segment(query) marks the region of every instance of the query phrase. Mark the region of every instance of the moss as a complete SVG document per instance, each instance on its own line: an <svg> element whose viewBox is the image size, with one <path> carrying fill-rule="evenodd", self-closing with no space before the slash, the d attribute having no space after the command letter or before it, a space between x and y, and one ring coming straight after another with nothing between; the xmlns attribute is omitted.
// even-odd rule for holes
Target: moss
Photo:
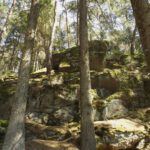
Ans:
<svg viewBox="0 0 150 150"><path fill-rule="evenodd" d="M46 72L46 68L42 68L42 69L36 71L31 74L37 74L42 72L42 73Z"/></svg>
<svg viewBox="0 0 150 150"><path fill-rule="evenodd" d="M119 69L111 69L105 68L103 72L100 73L104 75L104 76L108 76L114 78L119 81L120 85L120 89L119 87L120 90L125 90L131 88L129 89L134 89L138 87L140 86L138 85L141 85L143 80L143 76L141 72L139 72L141 71L137 69L133 70L129 70L131 69L127 67L129 66L124 66Z"/></svg>
<svg viewBox="0 0 150 150"><path fill-rule="evenodd" d="M79 82L79 72L74 72L76 73L64 73L64 79L65 83L74 84L80 83Z"/></svg>
<svg viewBox="0 0 150 150"><path fill-rule="evenodd" d="M61 68L66 67L70 67L70 64L66 62L61 62L59 66Z"/></svg>
<svg viewBox="0 0 150 150"><path fill-rule="evenodd" d="M75 46L75 47L70 48L53 54L53 64L54 70L56 66L59 67L60 63L63 62L68 63L66 64L72 67L76 67L77 70L79 66L79 46ZM103 63L104 57L105 56L107 49L108 51L108 42L104 41L94 40L95 41L90 41L89 44L89 49L90 55L91 57L92 55L92 57L89 58L92 60L90 62L95 60L98 64L99 62L100 64L99 60L98 63L97 60L98 59L94 59L93 60L93 55L95 58L102 58L100 59ZM95 65L94 63L93 65ZM92 69L92 66L91 67Z"/></svg>
<svg viewBox="0 0 150 150"><path fill-rule="evenodd" d="M4 84L0 86L0 99L5 100L9 99L12 95L13 96L16 90L16 85L6 84Z"/></svg>
<svg viewBox="0 0 150 150"><path fill-rule="evenodd" d="M8 126L8 121L6 120L0 120L0 127L2 127L7 128Z"/></svg>
<svg viewBox="0 0 150 150"><path fill-rule="evenodd" d="M61 50L57 50L53 51L53 54L65 53L68 49L59 49Z"/></svg>
<svg viewBox="0 0 150 150"><path fill-rule="evenodd" d="M15 73L11 71L5 71L7 72L2 72L0 75L0 80L2 80L6 78L14 78L12 79L16 78L16 73Z"/></svg>
<svg viewBox="0 0 150 150"><path fill-rule="evenodd" d="M120 91L118 92L117 92L106 98L106 101L111 101L113 99L120 99L125 95L124 91Z"/></svg>
<svg viewBox="0 0 150 150"><path fill-rule="evenodd" d="M94 100L100 99L100 98L97 93L97 90L95 89L91 89L90 92L91 95Z"/></svg>
<svg viewBox="0 0 150 150"><path fill-rule="evenodd" d="M132 89L125 89L121 91L119 91L113 94L106 98L106 101L111 101L113 99L117 99L128 100L129 101L135 98L136 94L134 90Z"/></svg>
<svg viewBox="0 0 150 150"><path fill-rule="evenodd" d="M42 82L43 80L43 78L36 78L34 79L30 79L30 83L38 82Z"/></svg>

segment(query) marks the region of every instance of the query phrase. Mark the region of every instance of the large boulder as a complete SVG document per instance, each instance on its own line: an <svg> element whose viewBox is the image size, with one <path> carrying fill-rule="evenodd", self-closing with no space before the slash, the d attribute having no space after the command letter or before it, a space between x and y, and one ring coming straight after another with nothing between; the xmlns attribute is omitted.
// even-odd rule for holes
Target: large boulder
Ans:
<svg viewBox="0 0 150 150"><path fill-rule="evenodd" d="M38 111L40 112L44 112L51 111L49 112L53 111L51 109L54 105L54 89L50 87L41 86L41 87L36 86L32 86L30 89L29 96L30 94L27 107L27 111L30 112Z"/></svg>
<svg viewBox="0 0 150 150"><path fill-rule="evenodd" d="M117 92L120 87L120 84L118 80L110 75L108 72L108 74L104 73L100 74L98 74L93 76L91 81L92 87L93 89L97 89L98 93L100 97L104 98L111 95L112 94L116 92Z"/></svg>
<svg viewBox="0 0 150 150"><path fill-rule="evenodd" d="M109 43L107 41L103 41L93 40L95 41L90 41L89 44L90 66L91 70L102 71L102 70L104 66L104 58L108 49L109 49ZM52 64L53 62L53 67L56 71L58 69L60 64L63 62L67 63L72 67L75 69L79 69L79 63L80 59L79 54L79 47L72 47L74 48L67 49L65 52L53 54L53 59Z"/></svg>
<svg viewBox="0 0 150 150"><path fill-rule="evenodd" d="M55 118L60 120L62 122L69 122L73 121L73 117L74 119L73 114L71 107L69 107L63 108L65 107L61 108L54 112L54 116Z"/></svg>
<svg viewBox="0 0 150 150"><path fill-rule="evenodd" d="M103 112L102 116L103 114L103 119L107 120L106 119L120 118L126 115L127 115L128 111L126 107L123 105L121 100L117 99L114 99L110 101L104 109Z"/></svg>
<svg viewBox="0 0 150 150"><path fill-rule="evenodd" d="M113 149L118 150L123 149L121 150L130 149L135 149L139 150L143 149L146 143L142 146L142 140L147 140L147 136L148 134L144 126L139 123L126 119L116 119L116 120L98 121L94 122L95 128L96 128L96 132L99 147L100 147L99 150L105 150L101 147L105 147L109 145L109 146L115 148Z"/></svg>
<svg viewBox="0 0 150 150"><path fill-rule="evenodd" d="M39 124L43 123L41 124L47 124L48 122L49 115L47 113L35 112L30 112L26 113L26 117L25 115L26 119L29 119L37 123L41 123Z"/></svg>

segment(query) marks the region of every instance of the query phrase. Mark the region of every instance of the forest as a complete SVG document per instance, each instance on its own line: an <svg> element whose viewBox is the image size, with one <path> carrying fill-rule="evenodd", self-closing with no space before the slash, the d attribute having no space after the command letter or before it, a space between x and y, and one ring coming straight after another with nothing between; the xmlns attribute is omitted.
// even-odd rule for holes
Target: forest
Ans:
<svg viewBox="0 0 150 150"><path fill-rule="evenodd" d="M0 150L150 150L150 0L50 0L0 0Z"/></svg>

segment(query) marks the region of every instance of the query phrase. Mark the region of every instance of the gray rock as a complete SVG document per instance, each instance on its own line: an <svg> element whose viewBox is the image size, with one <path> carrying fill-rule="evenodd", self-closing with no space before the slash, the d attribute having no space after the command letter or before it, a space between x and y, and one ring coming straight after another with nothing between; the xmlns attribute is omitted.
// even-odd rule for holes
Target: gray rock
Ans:
<svg viewBox="0 0 150 150"><path fill-rule="evenodd" d="M54 116L56 119L60 119L60 122L71 122L72 121L74 117L71 109L69 108L71 107L67 107L65 108L61 108L56 111L55 110Z"/></svg>
<svg viewBox="0 0 150 150"><path fill-rule="evenodd" d="M4 134L6 131L6 129L5 128L0 126L0 134Z"/></svg>
<svg viewBox="0 0 150 150"><path fill-rule="evenodd" d="M102 115L104 120L105 119L106 120L107 119L120 118L126 115L128 111L126 107L123 105L121 100L117 99L112 99L114 100L110 100L112 101L108 103L108 104L104 109Z"/></svg>
<svg viewBox="0 0 150 150"><path fill-rule="evenodd" d="M97 109L94 109L93 112L94 121L96 121L100 120L101 116L101 114L98 110L97 112Z"/></svg>
<svg viewBox="0 0 150 150"><path fill-rule="evenodd" d="M26 118L31 120L37 123L41 123L39 124L43 123L41 124L47 124L48 120L48 114L44 113L34 112L30 112L26 114Z"/></svg>
<svg viewBox="0 0 150 150"><path fill-rule="evenodd" d="M144 148L145 146L145 139L142 139L138 144L136 148L140 150Z"/></svg>
<svg viewBox="0 0 150 150"><path fill-rule="evenodd" d="M134 149L142 149L142 147L145 147L145 140L147 132L144 126L139 123L126 119L117 119L115 120L99 121L95 121L94 123L96 130L96 135L100 136L99 137L98 141L103 145L107 145L107 144L117 148L118 149L129 149L127 148Z"/></svg>

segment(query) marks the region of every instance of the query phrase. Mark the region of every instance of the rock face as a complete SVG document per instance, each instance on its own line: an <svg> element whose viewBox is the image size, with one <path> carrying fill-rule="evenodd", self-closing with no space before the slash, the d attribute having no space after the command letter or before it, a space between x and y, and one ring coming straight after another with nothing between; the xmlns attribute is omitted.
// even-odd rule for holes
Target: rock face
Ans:
<svg viewBox="0 0 150 150"><path fill-rule="evenodd" d="M94 123L96 130L96 134L98 135L99 139L99 145L103 144L106 145L109 143L112 147L116 147L118 149L138 149L142 144L141 140L144 139L146 139L146 135L147 133L145 127L142 125L133 121L126 119L120 119L116 120L100 121L94 122ZM139 149L140 150L142 149L140 147ZM142 148L143 150L143 147Z"/></svg>
<svg viewBox="0 0 150 150"><path fill-rule="evenodd" d="M100 96L104 98L116 92L119 88L120 87L119 82L118 80L110 76L112 75L109 74L102 74L94 76L91 81L92 81L92 88L97 89Z"/></svg>
<svg viewBox="0 0 150 150"><path fill-rule="evenodd" d="M46 111L49 107L53 106L54 102L54 90L50 87L35 87L33 86L30 90L30 96L28 105L27 109L28 107L28 111L31 111L38 110L42 112Z"/></svg>
<svg viewBox="0 0 150 150"><path fill-rule="evenodd" d="M104 108L103 113L103 118L104 120L109 119L116 118L120 118L126 115L128 111L123 105L121 100L117 99L113 99L112 101L111 99L111 103L110 101L107 106Z"/></svg>
<svg viewBox="0 0 150 150"><path fill-rule="evenodd" d="M106 52L109 48L109 46L108 42L104 41L100 41L97 40L89 42L90 61L90 66L91 70L100 71L102 71L104 67L104 58L106 54ZM71 67L72 69L72 67L78 69L79 69L79 47L74 47L72 48L71 48L65 51L64 53L56 54L53 55L53 68L56 70L60 69L59 68L60 63L63 62L68 63Z"/></svg>
<svg viewBox="0 0 150 150"><path fill-rule="evenodd" d="M94 111L93 116L96 121L95 124L97 139L98 150L123 150L127 149L136 150L150 150L150 139L148 134L145 130L144 126L133 121L135 118L146 126L146 130L149 131L150 113L149 103L145 102L150 100L147 96L146 100L142 94L146 91L149 94L149 84L146 79L143 83L137 84L140 82L131 78L134 74L125 68L123 68L118 70L105 68L102 73L101 71L103 67L105 53L108 47L104 44L98 41L94 41L90 46L90 60L91 62L90 66L92 70L91 73L92 88L91 93L94 98L93 103ZM80 89L79 82L80 84L79 61L79 47L75 47L59 54L55 54L53 62L56 72L52 70L51 79L49 79L43 70L44 68L32 74L30 81L29 95L28 100L26 116L26 150L71 150L77 149L73 143L79 146L80 126L79 127L80 117ZM8 119L10 113L13 94L14 96L17 79L9 79L2 81L0 79L0 119ZM0 147L3 140L5 131L0 126ZM64 67L62 62L69 64L67 69ZM124 117L132 118L132 121L125 119L119 119ZM129 74L126 79L126 73ZM131 81L131 85L127 84ZM108 120L110 119L117 119L115 120ZM100 120L107 120L105 121L98 121ZM125 74L125 77L122 75Z"/></svg>
<svg viewBox="0 0 150 150"><path fill-rule="evenodd" d="M73 121L73 113L71 109L69 108L71 107L67 107L65 108L59 109L56 111L55 112L54 117L57 119L59 119L63 122L69 122Z"/></svg>

